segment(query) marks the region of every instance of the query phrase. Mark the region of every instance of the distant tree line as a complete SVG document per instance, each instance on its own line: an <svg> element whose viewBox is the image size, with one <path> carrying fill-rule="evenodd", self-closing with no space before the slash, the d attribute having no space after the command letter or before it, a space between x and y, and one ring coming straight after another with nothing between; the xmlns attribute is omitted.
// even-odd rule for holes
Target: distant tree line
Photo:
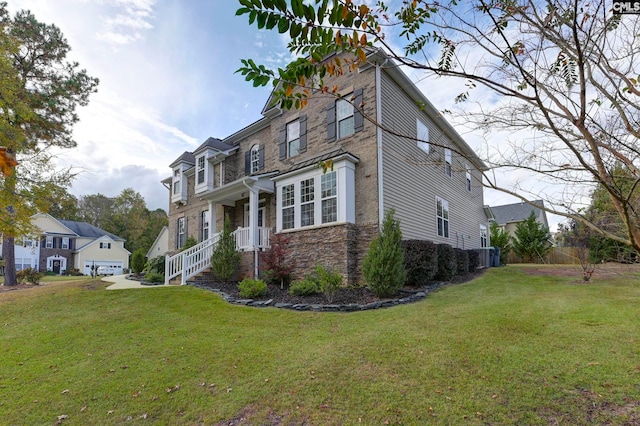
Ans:
<svg viewBox="0 0 640 426"><path fill-rule="evenodd" d="M140 249L146 254L163 226L168 226L168 216L164 209L149 210L143 197L137 192L131 188L125 188L117 197L108 197L99 193L77 197L67 192L66 188L56 188L52 194L50 208L46 213L58 219L86 222L125 239L125 248L133 253Z"/></svg>

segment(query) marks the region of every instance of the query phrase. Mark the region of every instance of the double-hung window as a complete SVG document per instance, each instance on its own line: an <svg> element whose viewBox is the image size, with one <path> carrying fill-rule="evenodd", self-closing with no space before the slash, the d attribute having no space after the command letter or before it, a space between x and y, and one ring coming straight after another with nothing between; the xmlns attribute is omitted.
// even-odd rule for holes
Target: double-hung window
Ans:
<svg viewBox="0 0 640 426"><path fill-rule="evenodd" d="M62 240L61 248L64 249L69 249L69 237L63 237Z"/></svg>
<svg viewBox="0 0 640 426"><path fill-rule="evenodd" d="M258 145L254 145L251 149L251 155L250 153L251 163L251 173L255 173L260 170L260 146Z"/></svg>
<svg viewBox="0 0 640 426"><path fill-rule="evenodd" d="M445 167L445 174L450 177L452 176L452 157L451 150L447 148L444 149Z"/></svg>
<svg viewBox="0 0 640 426"><path fill-rule="evenodd" d="M204 183L205 181L205 172L206 160L204 155L201 156L197 158L197 175L196 184L200 185Z"/></svg>
<svg viewBox="0 0 640 426"><path fill-rule="evenodd" d="M181 248L183 247L186 241L186 218L182 217L177 219L177 231L176 248L180 249Z"/></svg>
<svg viewBox="0 0 640 426"><path fill-rule="evenodd" d="M315 193L314 188L314 178L310 178L304 180L300 182L300 201L301 223L301 227L314 225L314 209L315 205L314 200Z"/></svg>
<svg viewBox="0 0 640 426"><path fill-rule="evenodd" d="M337 184L336 171L321 175L321 201L322 223L328 223L337 221Z"/></svg>
<svg viewBox="0 0 640 426"><path fill-rule="evenodd" d="M173 194L175 195L180 194L181 190L181 175L180 170L174 170L173 183Z"/></svg>
<svg viewBox="0 0 640 426"><path fill-rule="evenodd" d="M447 201L436 196L436 201L437 209L436 213L437 219L437 233L439 237L449 238L449 205Z"/></svg>
<svg viewBox="0 0 640 426"><path fill-rule="evenodd" d="M46 236L46 239L45 248L53 248L53 237L51 236Z"/></svg>
<svg viewBox="0 0 640 426"><path fill-rule="evenodd" d="M295 189L294 184L290 184L282 187L282 193L281 197L282 201L282 229L290 229L294 228L295 224Z"/></svg>
<svg viewBox="0 0 640 426"><path fill-rule="evenodd" d="M346 137L351 135L355 132L354 119L354 108L352 104L344 99L341 99L336 102L336 113L337 131L337 135L338 139Z"/></svg>
<svg viewBox="0 0 640 426"><path fill-rule="evenodd" d="M469 166L467 164L466 167L466 187L467 191L471 191L471 171Z"/></svg>
<svg viewBox="0 0 640 426"><path fill-rule="evenodd" d="M430 150L429 142L429 130L427 126L417 118L417 137L416 135L417 142L417 146L423 151L428 154Z"/></svg>
<svg viewBox="0 0 640 426"><path fill-rule="evenodd" d="M481 224L480 227L480 246L484 248L488 246L488 236L487 229L486 225Z"/></svg>
<svg viewBox="0 0 640 426"><path fill-rule="evenodd" d="M287 152L287 157L292 157L298 155L300 152L300 121L296 120L287 124L286 128Z"/></svg>
<svg viewBox="0 0 640 426"><path fill-rule="evenodd" d="M209 210L205 210L201 212L201 219L200 217L201 223L201 242L204 241L208 240L209 236Z"/></svg>

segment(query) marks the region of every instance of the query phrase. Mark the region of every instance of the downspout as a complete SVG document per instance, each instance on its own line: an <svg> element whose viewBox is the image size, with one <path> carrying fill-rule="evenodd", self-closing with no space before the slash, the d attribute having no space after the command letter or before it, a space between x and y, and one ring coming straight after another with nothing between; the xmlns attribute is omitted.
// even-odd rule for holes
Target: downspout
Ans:
<svg viewBox="0 0 640 426"><path fill-rule="evenodd" d="M376 121L378 125L376 129L377 145L378 195L379 231L384 219L383 180L383 163L382 138L383 134L380 125L382 121L381 92L381 74L380 67L386 63L387 59L383 62L384 63L375 65L376 102Z"/></svg>
<svg viewBox="0 0 640 426"><path fill-rule="evenodd" d="M258 263L258 251L255 243L257 235L252 231L257 231L257 229L254 229L254 225L253 220L250 220L250 231L252 248L254 253L254 279L258 279L259 272ZM248 185L247 185L246 178L242 180L243 185L253 194L256 200L258 200L258 194L256 190ZM257 211L254 212L254 206L250 203L249 217L251 219L256 217Z"/></svg>

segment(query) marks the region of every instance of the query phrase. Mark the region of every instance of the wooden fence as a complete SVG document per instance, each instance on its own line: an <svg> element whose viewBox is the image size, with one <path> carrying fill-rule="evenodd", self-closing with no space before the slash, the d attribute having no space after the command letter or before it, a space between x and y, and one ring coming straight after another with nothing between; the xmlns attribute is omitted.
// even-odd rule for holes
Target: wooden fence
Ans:
<svg viewBox="0 0 640 426"><path fill-rule="evenodd" d="M534 259L533 261L523 259L511 251L507 257L507 264L526 263L553 264L579 264L581 255L588 257L588 249L573 247L552 247L549 253L543 258Z"/></svg>

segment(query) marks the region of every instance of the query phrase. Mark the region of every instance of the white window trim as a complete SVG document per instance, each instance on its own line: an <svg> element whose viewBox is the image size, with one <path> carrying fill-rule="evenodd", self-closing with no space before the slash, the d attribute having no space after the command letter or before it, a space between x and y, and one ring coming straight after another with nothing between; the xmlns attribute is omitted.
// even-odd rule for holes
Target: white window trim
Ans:
<svg viewBox="0 0 640 426"><path fill-rule="evenodd" d="M179 169L175 169L172 181L172 194L173 196L177 196L181 194L181 188L182 174L180 170Z"/></svg>
<svg viewBox="0 0 640 426"><path fill-rule="evenodd" d="M344 100L352 95L343 96L345 99L338 99L335 106L336 115L335 119L336 131L336 139L340 139L348 137L355 134L355 107L349 102ZM353 128L352 132L344 135L340 134L340 122L342 121L349 120L350 118L353 122ZM342 104L346 104L351 107L350 114L345 116L341 118L339 115L340 108L339 105Z"/></svg>
<svg viewBox="0 0 640 426"><path fill-rule="evenodd" d="M416 131L417 147L427 154L431 153L430 152L429 135L429 129L427 125L419 119L416 119Z"/></svg>
<svg viewBox="0 0 640 426"><path fill-rule="evenodd" d="M250 173L255 173L259 171L260 167L260 146L261 145L257 144L253 146L252 146L251 150L250 159Z"/></svg>
<svg viewBox="0 0 640 426"><path fill-rule="evenodd" d="M346 158L335 162L333 170L336 174L337 200L337 221L321 224L322 217L321 178L323 171L314 167L308 170L304 170L297 174L276 181L277 204L276 215L276 232L287 231L303 230L345 223L355 223L355 164ZM301 210L300 185L302 181L310 178L314 179L315 194L314 199L314 225L301 227ZM284 187L294 184L294 228L283 229L282 224L283 215L282 196Z"/></svg>
<svg viewBox="0 0 640 426"><path fill-rule="evenodd" d="M178 236L177 247L179 249L181 249L184 244L184 242L182 242L182 236L186 234L185 223L185 217L180 217L177 222L178 232L177 231Z"/></svg>
<svg viewBox="0 0 640 426"><path fill-rule="evenodd" d="M452 154L450 149L445 147L444 151L445 167L445 174L450 177L452 177Z"/></svg>
<svg viewBox="0 0 640 426"><path fill-rule="evenodd" d="M200 241L206 241L210 236L210 212L209 210L205 210L201 212L202 228L201 232L202 232Z"/></svg>
<svg viewBox="0 0 640 426"><path fill-rule="evenodd" d="M62 237L61 248L62 249L69 249L70 247L70 238L68 237ZM66 245L65 243L66 241Z"/></svg>
<svg viewBox="0 0 640 426"><path fill-rule="evenodd" d="M488 247L488 233L487 226L483 224L480 224L480 247L485 248L483 247Z"/></svg>
<svg viewBox="0 0 640 426"><path fill-rule="evenodd" d="M472 191L471 178L471 170L469 166L470 165L466 165L466 182L465 180L466 189L470 192Z"/></svg>
<svg viewBox="0 0 640 426"><path fill-rule="evenodd" d="M53 237L51 236L46 236L46 240L45 247L46 248L50 249L53 248Z"/></svg>
<svg viewBox="0 0 640 426"><path fill-rule="evenodd" d="M196 158L196 186L200 186L205 184L207 180L206 177L206 166L207 160L206 162L206 157L204 154ZM202 181L199 180L202 175Z"/></svg>
<svg viewBox="0 0 640 426"><path fill-rule="evenodd" d="M440 197L436 197L436 234L440 237L449 239L451 234L450 225L450 212L449 205L448 201ZM442 203L443 213L442 217L438 214L438 202ZM438 219L442 219L443 223L442 228L442 234L440 234L438 226ZM445 211L446 213L446 218L445 215Z"/></svg>
<svg viewBox="0 0 640 426"><path fill-rule="evenodd" d="M300 118L292 121L286 124L286 144L287 158L294 157L300 154ZM290 126L295 126L293 125L297 125L297 131L298 135L297 138L290 139L291 135ZM291 144L296 141L298 141L298 145L297 152L293 153L291 151Z"/></svg>

